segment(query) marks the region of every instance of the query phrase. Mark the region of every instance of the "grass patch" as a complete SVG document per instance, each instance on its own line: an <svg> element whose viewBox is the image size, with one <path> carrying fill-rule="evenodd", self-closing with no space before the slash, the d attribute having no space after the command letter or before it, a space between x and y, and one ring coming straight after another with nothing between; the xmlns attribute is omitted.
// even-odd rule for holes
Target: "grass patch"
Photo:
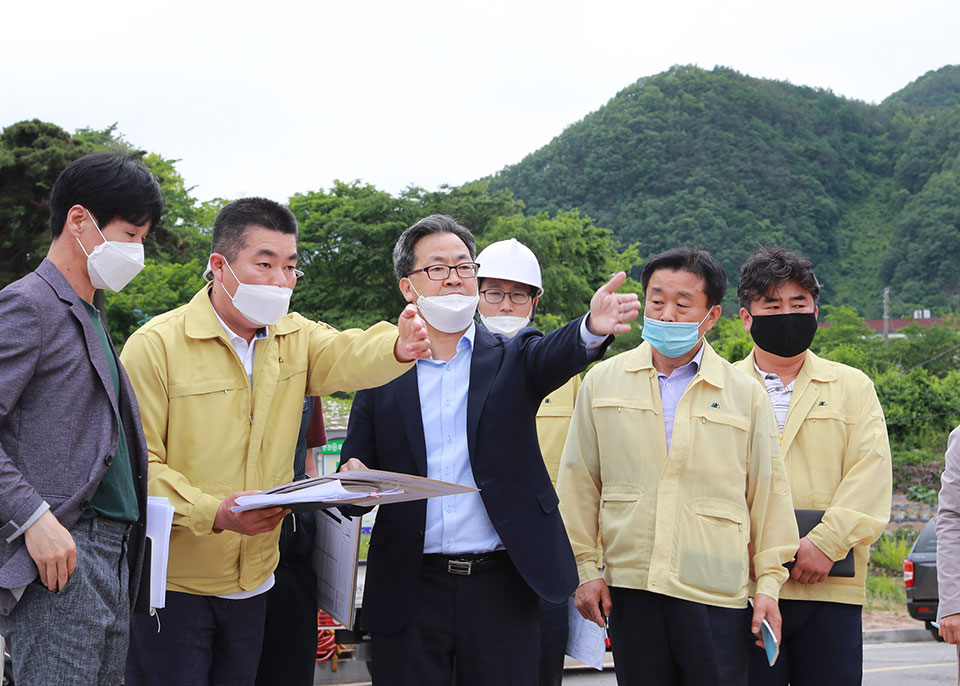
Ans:
<svg viewBox="0 0 960 686"><path fill-rule="evenodd" d="M359 560L367 561L367 558L370 538L371 534L367 533L361 533L360 537L359 548Z"/></svg>
<svg viewBox="0 0 960 686"><path fill-rule="evenodd" d="M870 572L866 577L866 596L864 610L877 610L903 612L906 606L906 596L902 576L898 575Z"/></svg>

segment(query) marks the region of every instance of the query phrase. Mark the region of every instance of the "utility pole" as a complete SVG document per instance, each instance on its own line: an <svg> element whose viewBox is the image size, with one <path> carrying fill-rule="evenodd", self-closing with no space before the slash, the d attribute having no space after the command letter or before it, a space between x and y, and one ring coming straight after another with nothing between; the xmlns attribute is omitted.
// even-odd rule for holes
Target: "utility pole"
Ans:
<svg viewBox="0 0 960 686"><path fill-rule="evenodd" d="M883 345L884 347L888 346L889 342L890 315L889 306L890 287L884 287L883 304Z"/></svg>

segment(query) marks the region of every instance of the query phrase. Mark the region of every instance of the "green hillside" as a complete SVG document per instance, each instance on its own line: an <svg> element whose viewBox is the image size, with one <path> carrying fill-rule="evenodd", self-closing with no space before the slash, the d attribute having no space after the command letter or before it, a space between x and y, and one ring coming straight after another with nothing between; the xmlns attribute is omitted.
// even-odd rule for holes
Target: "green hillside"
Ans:
<svg viewBox="0 0 960 686"><path fill-rule="evenodd" d="M639 241L644 258L678 244L700 245L717 255L735 282L737 268L757 243L786 244L813 257L824 285L823 302L851 306L867 317L879 316L883 286L892 285L894 315L908 315L919 305L942 312L955 309L960 289L955 257L960 257L960 182L957 177L960 136L960 67L950 66L925 75L877 106L847 99L824 90L746 76L722 67L710 71L679 65L659 75L643 78L620 92L605 105L569 127L547 145L490 178L490 190L509 189L525 203L527 213L580 210L608 229L625 245Z"/></svg>

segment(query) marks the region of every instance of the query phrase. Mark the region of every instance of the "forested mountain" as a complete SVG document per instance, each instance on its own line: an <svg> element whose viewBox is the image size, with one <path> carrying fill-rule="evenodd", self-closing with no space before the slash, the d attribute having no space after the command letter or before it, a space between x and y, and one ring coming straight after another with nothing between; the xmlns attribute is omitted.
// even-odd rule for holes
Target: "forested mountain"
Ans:
<svg viewBox="0 0 960 686"><path fill-rule="evenodd" d="M524 204L527 213L579 210L607 229L624 245L639 241L642 258L679 244L700 245L721 259L734 285L739 264L759 242L797 248L813 258L824 287L823 302L851 306L867 317L880 316L883 286L891 286L894 315L909 315L920 305L945 313L957 307L960 295L960 69L954 65L926 74L877 106L844 98L825 90L750 77L722 67L711 71L680 65L658 75L640 79L540 149L490 178L490 190L510 189Z"/></svg>

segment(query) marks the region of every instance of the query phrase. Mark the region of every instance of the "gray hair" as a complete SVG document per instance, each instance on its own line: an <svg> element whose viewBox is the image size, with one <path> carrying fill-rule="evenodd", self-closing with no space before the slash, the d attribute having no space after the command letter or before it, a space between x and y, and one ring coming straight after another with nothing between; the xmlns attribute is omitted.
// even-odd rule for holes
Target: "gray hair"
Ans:
<svg viewBox="0 0 960 686"><path fill-rule="evenodd" d="M395 245L392 255L394 268L398 281L406 276L414 269L415 263L414 249L419 240L428 235L440 233L452 233L462 240L468 249L472 260L476 258L476 245L472 233L464 226L449 216L440 214L434 214L422 219L412 226L405 229Z"/></svg>

